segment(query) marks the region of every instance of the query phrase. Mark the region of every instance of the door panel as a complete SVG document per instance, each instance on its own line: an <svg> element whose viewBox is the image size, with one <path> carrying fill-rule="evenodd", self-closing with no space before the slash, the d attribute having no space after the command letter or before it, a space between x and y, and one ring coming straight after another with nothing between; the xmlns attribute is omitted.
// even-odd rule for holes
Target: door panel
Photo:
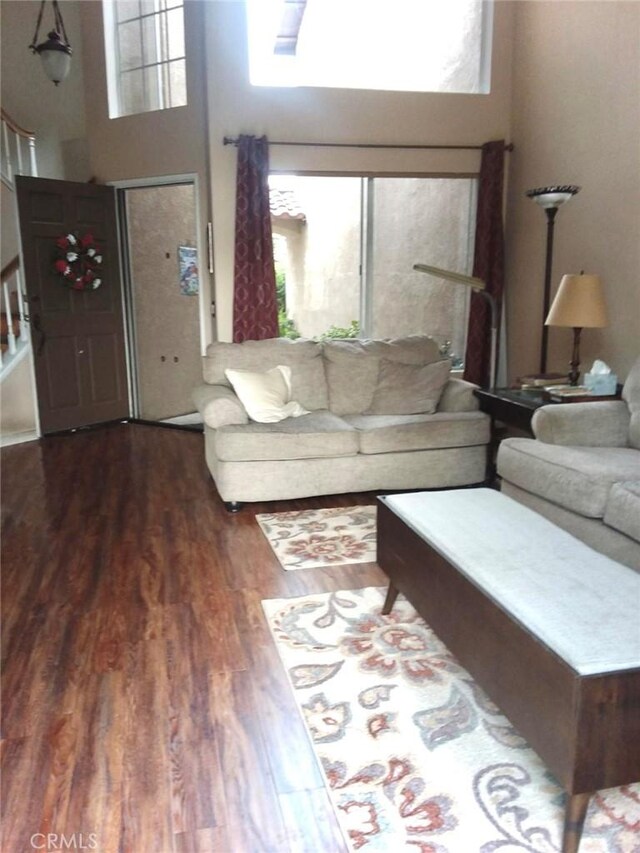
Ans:
<svg viewBox="0 0 640 853"><path fill-rule="evenodd" d="M25 279L31 322L41 430L45 433L123 418L129 415L122 307L122 299L115 212L115 192L111 187L18 176L17 183L21 233L25 266ZM72 291L53 270L57 237L74 232L82 235L91 231L104 259L100 269L101 286L96 291Z"/></svg>

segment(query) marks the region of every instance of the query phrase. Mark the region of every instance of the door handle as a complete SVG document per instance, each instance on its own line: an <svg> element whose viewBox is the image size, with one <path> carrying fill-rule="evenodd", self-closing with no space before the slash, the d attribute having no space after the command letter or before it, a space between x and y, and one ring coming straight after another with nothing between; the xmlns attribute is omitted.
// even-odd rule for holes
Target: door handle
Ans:
<svg viewBox="0 0 640 853"><path fill-rule="evenodd" d="M42 327L40 318L39 314L34 314L31 320L31 324L33 328L39 335L39 339L36 351L36 356L41 356L46 340L46 335Z"/></svg>

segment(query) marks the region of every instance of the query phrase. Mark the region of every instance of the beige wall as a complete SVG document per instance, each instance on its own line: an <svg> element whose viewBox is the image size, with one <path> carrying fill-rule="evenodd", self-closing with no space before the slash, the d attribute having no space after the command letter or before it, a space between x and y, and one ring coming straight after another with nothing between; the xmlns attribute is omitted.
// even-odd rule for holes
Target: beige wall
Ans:
<svg viewBox="0 0 640 853"><path fill-rule="evenodd" d="M596 356L604 359L624 379L640 348L640 2L539 2L516 2L513 93L513 137L516 148L512 155L507 225L507 265L510 377L538 369L546 236L545 212L523 195L527 188L556 184L577 184L583 189L556 216L552 297L563 274L584 271L602 275L610 313L609 329L587 329L582 333L582 366L588 368ZM551 328L549 332L549 370L565 370L571 355L571 330Z"/></svg>
<svg viewBox="0 0 640 853"><path fill-rule="evenodd" d="M91 168L101 183L190 174L197 174L199 190L199 237L204 256L206 244L206 223L208 218L207 131L204 62L203 3L185 0L185 38L187 45L187 76L188 106L109 119L105 60L103 47L104 35L101 2L83 2L81 8L82 31L86 44L96 44L96 50L85 50L84 69L87 88L86 116ZM203 306L209 306L211 287L206 265L202 264ZM212 339L212 326L208 315L202 320L205 343Z"/></svg>
<svg viewBox="0 0 640 853"><path fill-rule="evenodd" d="M14 367L9 375L3 379L0 389L0 435L4 439L24 433L30 433L36 431L36 416L34 404L34 389L29 354Z"/></svg>
<svg viewBox="0 0 640 853"><path fill-rule="evenodd" d="M245 12L241 1L206 3L207 76L210 81L208 93L213 218L215 234L215 271L219 338L229 341L232 329L232 297L236 151L232 146L223 146L223 135L266 134L272 140L386 143L477 144L496 138L510 138L511 60L513 3L496 3L495 15L492 89L489 95L430 94L298 88L282 89L250 86L248 79ZM404 152L396 150L320 149L271 146L271 169L285 171L396 172L473 171L479 167L477 152Z"/></svg>
<svg viewBox="0 0 640 853"><path fill-rule="evenodd" d="M56 86L45 76L40 59L29 51L28 46L33 38L40 4L29 0L4 0L0 5L0 16L2 31L1 67L2 75L2 105L19 125L37 133L38 172L41 177L86 180L90 177L84 142L85 132L85 107L82 43L78 0L63 0L60 5L68 37L73 50L71 70L66 80ZM47 3L38 39L39 43L45 40L53 25L52 4ZM74 154L69 156L70 146Z"/></svg>

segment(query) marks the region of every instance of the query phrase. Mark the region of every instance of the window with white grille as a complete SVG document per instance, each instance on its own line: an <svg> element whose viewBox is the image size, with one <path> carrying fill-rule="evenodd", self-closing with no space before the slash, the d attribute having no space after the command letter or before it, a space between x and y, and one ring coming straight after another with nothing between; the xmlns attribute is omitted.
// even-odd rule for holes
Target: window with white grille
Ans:
<svg viewBox="0 0 640 853"><path fill-rule="evenodd" d="M183 0L107 0L103 3L105 30L105 40L109 93L110 118L187 105L187 96Z"/></svg>

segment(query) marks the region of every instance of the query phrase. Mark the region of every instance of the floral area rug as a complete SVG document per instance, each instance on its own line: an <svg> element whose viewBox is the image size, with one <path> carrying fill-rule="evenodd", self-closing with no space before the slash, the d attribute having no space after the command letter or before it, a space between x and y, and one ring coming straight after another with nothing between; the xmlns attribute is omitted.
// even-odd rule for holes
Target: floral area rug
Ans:
<svg viewBox="0 0 640 853"><path fill-rule="evenodd" d="M329 788L336 812L352 849L378 853L484 853L525 851L544 853L560 851L564 793L539 758L402 596L389 616L380 616L385 590L367 589L262 602L263 606ZM640 788L639 784L600 792L591 798L579 853L638 853L640 849Z"/></svg>
<svg viewBox="0 0 640 853"><path fill-rule="evenodd" d="M342 507L327 509L296 511L255 515L261 527L282 567L287 570L291 570L376 561L376 506L357 506L349 508Z"/></svg>

